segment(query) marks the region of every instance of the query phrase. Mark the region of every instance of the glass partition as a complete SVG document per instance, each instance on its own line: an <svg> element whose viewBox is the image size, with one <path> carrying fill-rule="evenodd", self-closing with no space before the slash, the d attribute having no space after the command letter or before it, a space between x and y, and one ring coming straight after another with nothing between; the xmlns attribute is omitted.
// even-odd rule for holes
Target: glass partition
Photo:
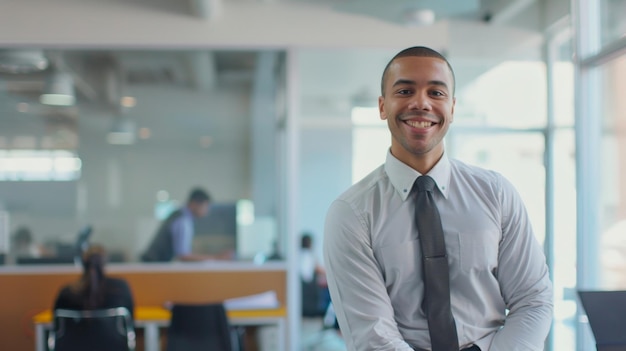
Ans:
<svg viewBox="0 0 626 351"><path fill-rule="evenodd" d="M601 170L599 211L600 215L598 239L600 251L597 256L601 263L600 278L598 288L609 290L621 290L626 289L626 218L626 154L626 104L623 98L623 92L626 87L623 78L626 74L626 54L598 68L598 72L601 77L600 91L603 97L599 114L603 123L601 150Z"/></svg>
<svg viewBox="0 0 626 351"><path fill-rule="evenodd" d="M284 256L277 245L281 230L276 211L282 199L277 194L278 159L277 136L283 124L276 122L286 113L278 102L278 92L284 89L284 52L267 50L45 50L1 49L0 54L0 208L3 215L2 247L12 263L17 261L17 255L39 258L44 262L74 254L80 230L91 227L90 241L105 245L112 261L135 262L152 239L161 221L172 211L184 205L191 188L202 187L210 193L213 205L207 217L196 220L193 250L198 253L212 253L230 249L237 259L263 261ZM29 243L25 250L16 236L17 232Z"/></svg>
<svg viewBox="0 0 626 351"><path fill-rule="evenodd" d="M600 16L602 20L600 23L600 44L603 46L610 45L616 41L626 36L626 18L624 15L626 12L626 1L622 0L602 0L599 2L600 12Z"/></svg>

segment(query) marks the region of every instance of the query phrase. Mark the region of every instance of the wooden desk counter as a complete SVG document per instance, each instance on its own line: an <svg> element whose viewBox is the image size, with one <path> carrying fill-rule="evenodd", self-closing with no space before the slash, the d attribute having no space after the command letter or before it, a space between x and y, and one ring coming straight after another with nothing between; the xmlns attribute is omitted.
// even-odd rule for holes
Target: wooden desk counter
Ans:
<svg viewBox="0 0 626 351"><path fill-rule="evenodd" d="M160 338L159 333L159 328L168 326L171 316L170 310L157 306L137 306L134 312L135 329L143 328L145 332L145 351L159 351L162 347L159 343ZM272 309L242 310L233 310L227 311L228 318L231 325L242 326L253 326L272 325L278 327L278 344L284 343L286 336L286 309L283 307ZM36 330L35 351L46 351L46 331L51 328L53 315L53 311L49 309L36 314L33 318ZM284 350L284 347L278 350Z"/></svg>
<svg viewBox="0 0 626 351"><path fill-rule="evenodd" d="M286 287L287 275L285 262L274 262L258 265L248 262L234 262L213 261L198 263L142 264L108 264L106 271L108 275L126 279L132 290L136 306L162 306L167 301L185 303L201 303L221 301L230 298L256 294L271 290L276 291L280 306L286 306ZM56 296L61 287L77 279L81 273L80 268L68 265L57 266L7 266L0 268L0 285L3 291L0 301L0 350L33 350L35 343L34 316L42 311L52 308Z"/></svg>
<svg viewBox="0 0 626 351"><path fill-rule="evenodd" d="M281 308L271 309L241 310L227 311L228 318L231 319L266 318L286 318L286 309L282 306ZM157 306L140 306L135 309L135 321L140 323L147 320L165 321L166 322L170 320L171 316L170 310ZM53 311L49 309L36 314L33 318L33 322L37 324L47 324L52 322Z"/></svg>

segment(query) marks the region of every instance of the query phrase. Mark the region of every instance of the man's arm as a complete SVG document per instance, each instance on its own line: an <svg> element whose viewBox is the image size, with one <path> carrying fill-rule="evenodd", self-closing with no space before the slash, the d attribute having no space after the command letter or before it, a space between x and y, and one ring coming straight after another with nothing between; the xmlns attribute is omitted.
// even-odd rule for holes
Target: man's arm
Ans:
<svg viewBox="0 0 626 351"><path fill-rule="evenodd" d="M512 185L507 180L502 179L501 203L502 207L502 237L500 245L498 270L497 274L502 295L509 311L503 328L496 334L491 346L490 351L526 351L543 350L545 340L551 326L553 309L553 292L543 251L535 237L525 208L519 195Z"/></svg>
<svg viewBox="0 0 626 351"><path fill-rule="evenodd" d="M363 222L364 218L359 218L348 204L342 201L336 201L331 205L326 218L324 244L324 253L327 277L332 301L348 350L401 350L412 351L411 347L403 340L394 318L394 312L386 290L380 268L374 256L370 241L370 235Z"/></svg>
<svg viewBox="0 0 626 351"><path fill-rule="evenodd" d="M193 223L183 215L173 221L170 225L170 229L172 237L172 245L174 257L175 259L183 261L190 261L199 260L201 258L192 256L192 241L194 233Z"/></svg>

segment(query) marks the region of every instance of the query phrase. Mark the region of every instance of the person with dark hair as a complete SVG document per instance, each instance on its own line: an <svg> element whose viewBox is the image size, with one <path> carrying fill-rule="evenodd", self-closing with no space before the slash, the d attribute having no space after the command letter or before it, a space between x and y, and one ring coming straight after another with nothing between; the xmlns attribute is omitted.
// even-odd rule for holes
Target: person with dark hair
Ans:
<svg viewBox="0 0 626 351"><path fill-rule="evenodd" d="M161 224L153 240L146 251L141 258L143 262L168 262L173 260L188 261L199 261L215 259L224 259L232 257L232 253L228 252L217 255L196 254L192 253L192 247L194 232L194 218L199 218L207 215L210 208L211 198L208 192L200 188L194 188L190 192L185 206L171 213Z"/></svg>
<svg viewBox="0 0 626 351"><path fill-rule="evenodd" d="M307 282L311 282L314 278L325 274L325 270L316 257L313 247L313 235L308 232L304 232L301 237L300 264L300 275L303 281Z"/></svg>
<svg viewBox="0 0 626 351"><path fill-rule="evenodd" d="M36 244L34 240L32 232L28 227L23 226L16 229L13 238L12 254L14 258L19 258L23 257L36 258L43 256L45 250L41 246Z"/></svg>
<svg viewBox="0 0 626 351"><path fill-rule="evenodd" d="M54 303L54 309L89 310L93 310L120 307L126 307L132 316L134 312L134 305L133 296L130 288L126 281L122 279L109 277L105 274L106 256L104 248L98 245L92 245L83 254L81 258L83 272L80 278L76 281L63 287L58 294Z"/></svg>
<svg viewBox="0 0 626 351"><path fill-rule="evenodd" d="M299 258L300 264L300 276L302 288L302 315L315 317L323 315L329 303L329 297L328 288L326 282L325 270L317 258L313 248L313 235L308 232L304 232L301 237L301 245Z"/></svg>
<svg viewBox="0 0 626 351"><path fill-rule="evenodd" d="M443 55L427 47L410 47L396 54L385 67L378 101L380 118L386 121L392 137L385 163L348 189L331 204L326 216L324 243L325 264L333 306L348 350L517 351L542 350L551 325L553 308L553 290L543 250L535 237L525 206L513 185L500 174L448 158L443 140L454 118L455 96L455 77L451 66Z"/></svg>

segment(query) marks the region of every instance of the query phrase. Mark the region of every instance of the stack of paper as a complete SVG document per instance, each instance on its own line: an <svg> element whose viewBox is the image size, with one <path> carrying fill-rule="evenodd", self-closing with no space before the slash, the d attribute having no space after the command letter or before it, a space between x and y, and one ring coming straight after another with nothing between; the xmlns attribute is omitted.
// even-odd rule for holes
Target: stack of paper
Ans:
<svg viewBox="0 0 626 351"><path fill-rule="evenodd" d="M275 309L279 307L279 302L275 291L268 291L262 293L240 297L228 299L224 300L224 306L226 310L244 310L267 309Z"/></svg>

